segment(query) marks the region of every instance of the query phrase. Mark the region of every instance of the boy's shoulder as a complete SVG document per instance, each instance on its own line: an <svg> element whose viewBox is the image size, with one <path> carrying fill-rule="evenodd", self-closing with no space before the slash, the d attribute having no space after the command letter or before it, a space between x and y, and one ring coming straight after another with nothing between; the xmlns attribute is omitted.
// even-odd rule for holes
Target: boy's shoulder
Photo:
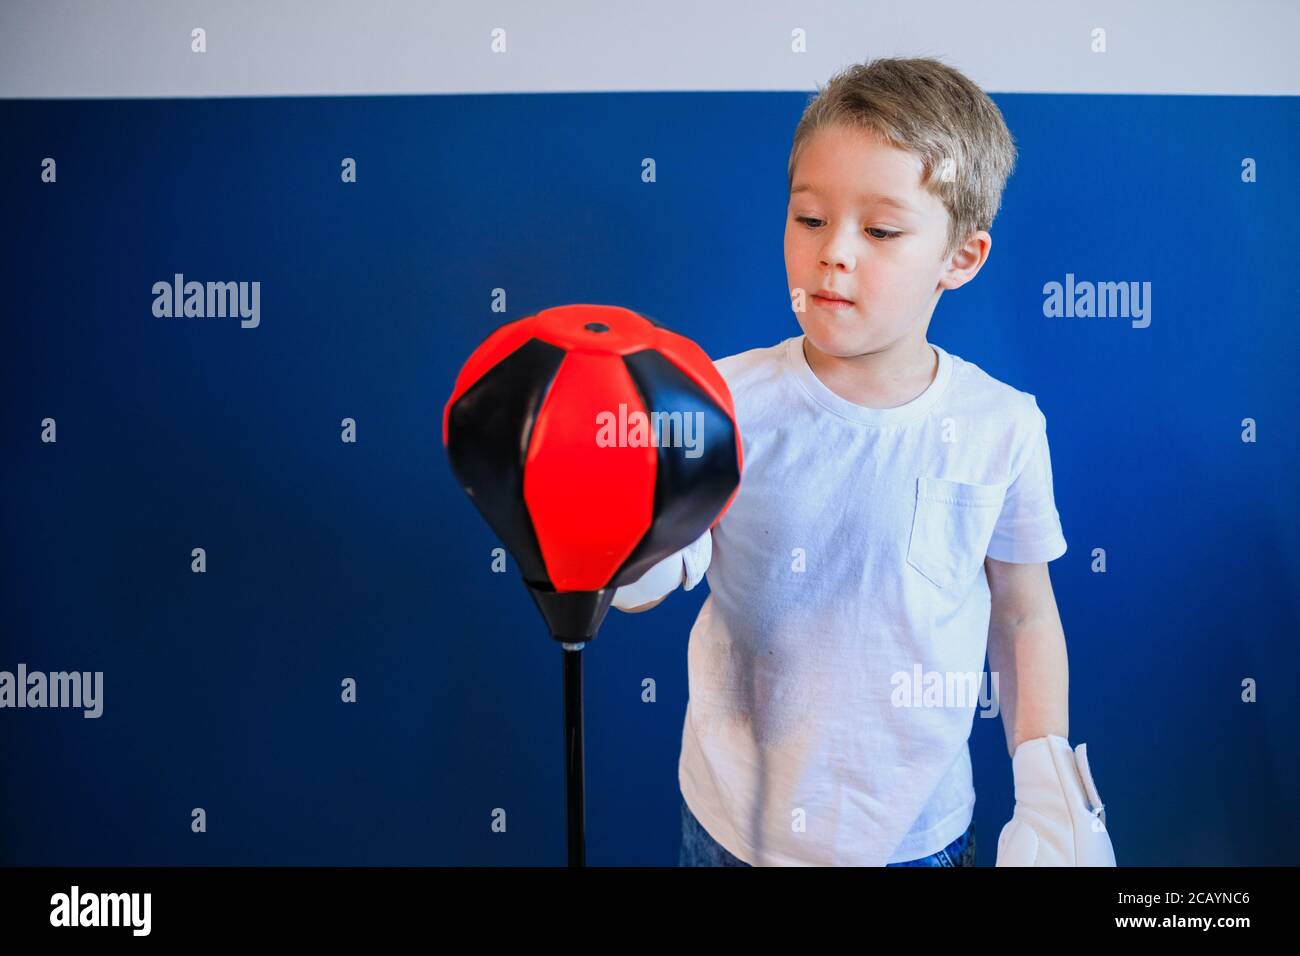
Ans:
<svg viewBox="0 0 1300 956"><path fill-rule="evenodd" d="M781 371L790 339L785 339L771 345L753 348L714 360L713 364L733 391L739 386L750 383L765 375L778 375Z"/></svg>
<svg viewBox="0 0 1300 956"><path fill-rule="evenodd" d="M1046 418L1037 404L1036 395L1017 388L994 377L978 365L955 354L949 353L952 364L948 401L966 414L999 418L1013 418L1020 425L1032 431L1045 428Z"/></svg>
<svg viewBox="0 0 1300 956"><path fill-rule="evenodd" d="M1029 431L1045 428L1046 421L1034 394L1023 391L994 377L977 364L936 346L950 359L951 369L946 400L964 413L1000 419L1010 418ZM797 341L799 337L794 336L767 346L756 347L717 359L713 364L733 391L739 388L758 384L765 378L777 378L782 374L788 361L792 341Z"/></svg>
<svg viewBox="0 0 1300 956"><path fill-rule="evenodd" d="M755 347L714 360L714 365L721 371L725 369L732 372L751 367L778 362L783 358L782 351L788 346L788 338L766 346Z"/></svg>

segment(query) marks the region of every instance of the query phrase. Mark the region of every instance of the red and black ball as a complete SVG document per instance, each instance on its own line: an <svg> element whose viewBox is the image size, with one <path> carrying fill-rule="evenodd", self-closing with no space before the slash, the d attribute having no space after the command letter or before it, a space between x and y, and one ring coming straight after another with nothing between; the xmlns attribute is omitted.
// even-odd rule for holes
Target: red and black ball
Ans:
<svg viewBox="0 0 1300 956"><path fill-rule="evenodd" d="M738 491L744 458L730 391L707 355L697 344L628 309L601 305L571 305L547 309L496 329L464 363L443 413L443 439L456 479L518 563L523 577L557 640L587 640L594 636L617 587L636 581L654 564L688 545L719 522ZM625 422L647 422L654 414L663 427L644 445L645 429L623 428ZM689 449L679 440L693 427L697 445ZM610 444L610 422L618 422L618 442Z"/></svg>

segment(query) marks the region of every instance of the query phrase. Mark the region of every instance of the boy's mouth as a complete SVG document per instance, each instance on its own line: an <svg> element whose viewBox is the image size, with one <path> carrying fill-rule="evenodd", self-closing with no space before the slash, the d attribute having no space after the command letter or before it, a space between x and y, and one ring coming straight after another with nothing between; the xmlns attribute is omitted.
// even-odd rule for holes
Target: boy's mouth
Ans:
<svg viewBox="0 0 1300 956"><path fill-rule="evenodd" d="M818 293L813 293L812 298L815 304L824 309L835 311L839 311L853 308L854 302L844 299L838 299L825 296Z"/></svg>

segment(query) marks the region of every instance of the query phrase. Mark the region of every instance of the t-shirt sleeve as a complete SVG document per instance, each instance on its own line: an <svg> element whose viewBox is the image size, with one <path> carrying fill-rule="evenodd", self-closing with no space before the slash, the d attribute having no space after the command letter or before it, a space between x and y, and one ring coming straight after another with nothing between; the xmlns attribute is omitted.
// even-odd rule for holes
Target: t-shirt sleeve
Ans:
<svg viewBox="0 0 1300 956"><path fill-rule="evenodd" d="M997 560L1013 563L1038 563L1051 561L1061 556L1067 549L1058 512L1055 506L1049 444L1046 431L1046 419L1034 400L1032 404L1034 426L1031 438L1022 453L1020 470L1009 486L987 550L987 555Z"/></svg>

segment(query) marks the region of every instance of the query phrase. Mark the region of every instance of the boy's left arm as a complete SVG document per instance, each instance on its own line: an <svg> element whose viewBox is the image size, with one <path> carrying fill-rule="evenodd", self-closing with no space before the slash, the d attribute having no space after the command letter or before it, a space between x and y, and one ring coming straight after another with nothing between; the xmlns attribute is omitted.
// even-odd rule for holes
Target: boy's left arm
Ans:
<svg viewBox="0 0 1300 956"><path fill-rule="evenodd" d="M1101 815L1102 804L1088 767L1085 744L1072 751L1068 742L1068 663L1064 635L1046 563L1018 564L986 558L985 565L991 600L988 655L1013 765L1016 805L1014 814L999 836L996 866L1115 866L1113 849Z"/></svg>

